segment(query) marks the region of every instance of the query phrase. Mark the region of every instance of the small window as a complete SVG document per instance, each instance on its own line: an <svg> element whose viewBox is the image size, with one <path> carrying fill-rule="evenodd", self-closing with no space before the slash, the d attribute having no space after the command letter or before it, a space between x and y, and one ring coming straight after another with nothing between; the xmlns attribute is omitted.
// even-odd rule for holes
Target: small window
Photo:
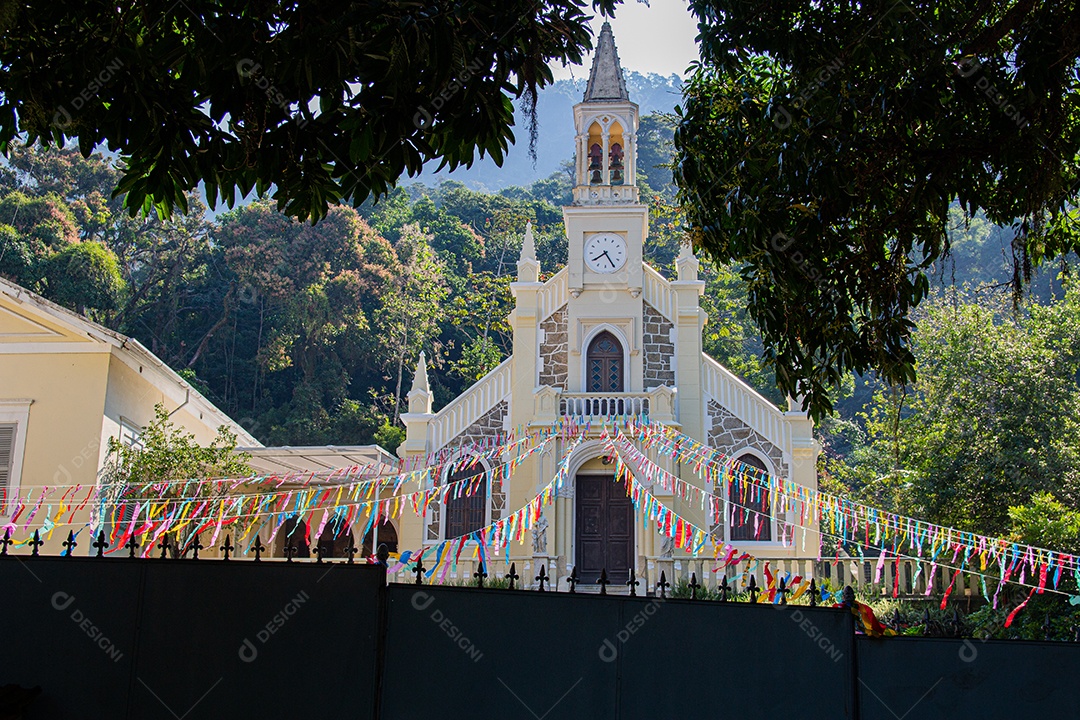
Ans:
<svg viewBox="0 0 1080 720"><path fill-rule="evenodd" d="M737 462L764 472L760 474L754 474L738 482L729 483L728 490L730 510L730 540L735 541L772 541L772 524L770 494L765 482L763 473L767 470L763 462L753 455L746 454L739 457Z"/></svg>
<svg viewBox="0 0 1080 720"><path fill-rule="evenodd" d="M13 467L16 428L15 424L0 424L0 508L4 505L8 499L7 495L11 482Z"/></svg>
<svg viewBox="0 0 1080 720"><path fill-rule="evenodd" d="M143 430L138 426L125 418L121 418L119 439L120 443L126 447L131 447L141 449L143 448L142 436Z"/></svg>

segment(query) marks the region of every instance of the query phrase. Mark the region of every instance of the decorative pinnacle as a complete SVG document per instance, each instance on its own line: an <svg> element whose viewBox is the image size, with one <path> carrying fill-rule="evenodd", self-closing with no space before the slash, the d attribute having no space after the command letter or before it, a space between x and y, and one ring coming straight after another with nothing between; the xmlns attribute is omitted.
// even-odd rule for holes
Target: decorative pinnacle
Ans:
<svg viewBox="0 0 1080 720"><path fill-rule="evenodd" d="M421 390L425 392L430 392L425 351L421 350L417 366L415 372L411 391Z"/></svg>
<svg viewBox="0 0 1080 720"><path fill-rule="evenodd" d="M537 261L536 257L534 235L531 219L527 224L523 240L523 243L520 257L520 261Z"/></svg>

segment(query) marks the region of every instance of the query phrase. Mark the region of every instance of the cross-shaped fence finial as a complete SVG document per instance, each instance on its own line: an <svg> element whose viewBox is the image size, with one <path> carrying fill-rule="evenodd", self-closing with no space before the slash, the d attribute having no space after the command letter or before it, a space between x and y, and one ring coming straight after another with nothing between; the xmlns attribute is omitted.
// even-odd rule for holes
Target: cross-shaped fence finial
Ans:
<svg viewBox="0 0 1080 720"><path fill-rule="evenodd" d="M597 580L597 582L600 586L600 595L607 595L606 589L607 585L611 583L610 582L607 575L606 568L602 569L600 577Z"/></svg>
<svg viewBox="0 0 1080 720"><path fill-rule="evenodd" d="M510 567L509 572L506 576L509 581L509 589L514 591L516 581L520 576L516 572L516 563L512 563Z"/></svg>
<svg viewBox="0 0 1080 720"><path fill-rule="evenodd" d="M423 582L423 575L425 571L422 561L422 557L418 556L415 564L413 567L412 571L416 576L415 584L420 586Z"/></svg>
<svg viewBox="0 0 1080 720"><path fill-rule="evenodd" d="M223 553L223 560L227 561L230 560L230 555L234 549L234 547L231 543L231 537L227 533L224 544L219 548Z"/></svg>
<svg viewBox="0 0 1080 720"><path fill-rule="evenodd" d="M39 547L45 543L40 539L40 530L35 530L33 538L29 543L32 547L32 556L35 557L39 556Z"/></svg>
<svg viewBox="0 0 1080 720"><path fill-rule="evenodd" d="M99 531L97 538L92 544L96 551L95 554L96 557L103 557L104 550L109 547L109 543L107 542L103 531Z"/></svg>
<svg viewBox="0 0 1080 720"><path fill-rule="evenodd" d="M545 592L545 582L547 582L546 569L546 565L541 564L539 572L535 579L538 583L538 592Z"/></svg>
<svg viewBox="0 0 1080 720"><path fill-rule="evenodd" d="M73 531L69 530L68 538L61 545L67 549L63 554L64 557L71 557L75 548L78 544L75 539Z"/></svg>

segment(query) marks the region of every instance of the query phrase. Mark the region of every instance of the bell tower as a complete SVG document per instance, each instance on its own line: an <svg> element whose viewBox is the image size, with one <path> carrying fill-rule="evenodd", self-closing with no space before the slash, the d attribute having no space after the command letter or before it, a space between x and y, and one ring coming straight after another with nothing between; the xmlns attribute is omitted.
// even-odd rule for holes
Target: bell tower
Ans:
<svg viewBox="0 0 1080 720"><path fill-rule="evenodd" d="M602 26L584 97L573 109L576 132L576 171L572 205L563 208L568 242L568 282L571 295L576 298L591 288L605 290L605 303L610 304L610 293L628 293L630 298L638 298L642 287L642 249L648 226L648 208L639 201L636 173L638 106L630 100L609 22Z"/></svg>

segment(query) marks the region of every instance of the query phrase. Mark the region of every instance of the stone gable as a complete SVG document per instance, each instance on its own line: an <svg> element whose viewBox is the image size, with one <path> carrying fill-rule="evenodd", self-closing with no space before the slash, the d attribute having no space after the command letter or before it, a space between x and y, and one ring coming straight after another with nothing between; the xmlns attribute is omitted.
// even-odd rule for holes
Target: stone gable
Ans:
<svg viewBox="0 0 1080 720"><path fill-rule="evenodd" d="M781 450L748 426L726 409L710 398L707 407L708 416L711 422L708 432L708 445L724 453L733 458L737 458L742 451L748 448L753 448L768 457L780 476L788 478L788 467Z"/></svg>

